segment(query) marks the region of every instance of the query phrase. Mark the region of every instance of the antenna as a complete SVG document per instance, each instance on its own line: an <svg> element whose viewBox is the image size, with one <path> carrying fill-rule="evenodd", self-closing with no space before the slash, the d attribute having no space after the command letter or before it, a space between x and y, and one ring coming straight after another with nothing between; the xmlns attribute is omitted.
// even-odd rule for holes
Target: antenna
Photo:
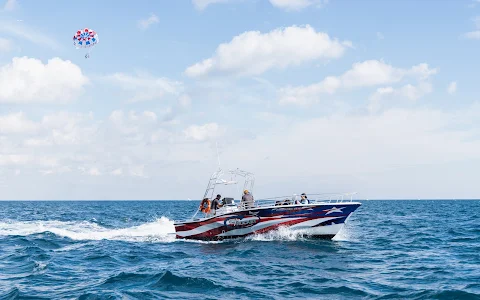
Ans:
<svg viewBox="0 0 480 300"><path fill-rule="evenodd" d="M216 140L216 149L217 153L218 167L220 170L220 164L221 166L220 162L220 158L218 148L218 143Z"/></svg>

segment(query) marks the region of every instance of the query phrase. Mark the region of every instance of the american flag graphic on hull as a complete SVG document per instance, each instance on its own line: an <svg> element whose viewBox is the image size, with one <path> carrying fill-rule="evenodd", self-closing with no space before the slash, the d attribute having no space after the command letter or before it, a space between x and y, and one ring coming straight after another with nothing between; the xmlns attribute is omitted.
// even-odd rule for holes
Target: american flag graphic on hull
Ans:
<svg viewBox="0 0 480 300"><path fill-rule="evenodd" d="M282 226L289 227L293 229L305 229L314 235L318 236L333 237L345 222L349 215L355 211L361 204L359 203L336 203L332 204L287 205L259 208L255 208L248 210L244 210L197 220L180 222L175 223L176 237L178 238L208 240L219 240L229 238L243 237L253 234L263 233L277 229ZM332 230L328 230L328 226L333 226Z"/></svg>

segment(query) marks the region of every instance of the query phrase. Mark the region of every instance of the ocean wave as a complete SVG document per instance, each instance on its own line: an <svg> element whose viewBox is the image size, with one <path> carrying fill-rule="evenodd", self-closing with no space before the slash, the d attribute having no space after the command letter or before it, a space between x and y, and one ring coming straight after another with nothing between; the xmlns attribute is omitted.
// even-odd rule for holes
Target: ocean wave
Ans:
<svg viewBox="0 0 480 300"><path fill-rule="evenodd" d="M171 272L167 270L167 271L162 274L158 280L151 285L151 287L155 287L160 288L167 289L170 287L185 287L190 290L194 289L195 290L208 290L210 291L216 289L220 289L224 286L219 285L208 279L199 277L200 278L186 276L182 276L176 275Z"/></svg>
<svg viewBox="0 0 480 300"><path fill-rule="evenodd" d="M113 275L104 280L101 284L94 288L103 290L108 289L115 289L117 288L133 290L140 290L147 289L151 291L169 291L182 292L190 294L207 292L211 293L216 291L219 292L229 292L241 294L252 293L249 290L242 287L222 284L217 283L210 279L201 277L197 277L175 274L169 270L155 273L123 272Z"/></svg>
<svg viewBox="0 0 480 300"><path fill-rule="evenodd" d="M105 261L116 262L117 262L117 259L116 259L110 255L106 254L90 254L83 258L86 260L91 261L107 262Z"/></svg>
<svg viewBox="0 0 480 300"><path fill-rule="evenodd" d="M373 296L371 294L360 289L350 287L346 286L340 286L336 287L331 287L323 288L319 293L319 294L326 295L333 295L337 297L341 296L344 297L369 297Z"/></svg>
<svg viewBox="0 0 480 300"><path fill-rule="evenodd" d="M476 300L480 299L480 295L460 290L445 290L441 291L431 290L427 290L423 291L404 293L398 293L386 295L379 297L375 299L390 299L394 298L409 299L449 299Z"/></svg>
<svg viewBox="0 0 480 300"><path fill-rule="evenodd" d="M257 298L262 297L261 295L251 290L235 284L235 280L230 282L234 284L222 284L214 282L213 280L202 277L196 277L177 275L167 270L162 275L157 281L148 287L158 290L169 291L173 290L182 292L186 292L190 294L205 293L206 291L213 296L216 292L220 292L224 295L229 294L236 297L234 298L239 298L240 295L246 298ZM264 294L263 298L265 298Z"/></svg>
<svg viewBox="0 0 480 300"><path fill-rule="evenodd" d="M109 292L105 292L101 293L87 293L83 294L78 297L78 300L107 300L120 299L124 299L124 297L122 297L120 293L113 292L107 293Z"/></svg>
<svg viewBox="0 0 480 300"><path fill-rule="evenodd" d="M206 278L200 278L178 275L173 274L171 271L167 270L167 271L156 273L121 272L115 275L109 277L98 287L103 289L108 288L123 287L121 288L146 287L153 288L156 290L165 290L183 288L190 290L188 291L197 290L209 290L222 289L223 287Z"/></svg>
<svg viewBox="0 0 480 300"><path fill-rule="evenodd" d="M104 281L101 286L104 287L110 286L115 286L119 285L123 287L127 287L133 285L140 282L141 283L154 281L158 278L162 276L162 274L148 274L125 272L121 272L117 274L112 276L111 276Z"/></svg>
<svg viewBox="0 0 480 300"><path fill-rule="evenodd" d="M9 292L8 290L5 294L0 294L0 299L4 300L17 299L19 297L20 293L19 289L15 287L16 288L12 288Z"/></svg>
<svg viewBox="0 0 480 300"><path fill-rule="evenodd" d="M3 294L0 293L0 299L3 300L25 299L32 299L39 300L48 299L50 298L39 297L41 296L30 297L25 293L16 287L15 287Z"/></svg>

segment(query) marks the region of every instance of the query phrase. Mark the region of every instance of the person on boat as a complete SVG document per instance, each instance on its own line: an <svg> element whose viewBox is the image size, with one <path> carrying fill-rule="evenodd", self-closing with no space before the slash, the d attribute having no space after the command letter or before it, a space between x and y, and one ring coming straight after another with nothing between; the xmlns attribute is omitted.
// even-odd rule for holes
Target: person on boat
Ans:
<svg viewBox="0 0 480 300"><path fill-rule="evenodd" d="M249 209L254 207L254 200L253 196L248 190L244 190L244 196L243 194L241 203L244 209Z"/></svg>
<svg viewBox="0 0 480 300"><path fill-rule="evenodd" d="M304 193L302 193L301 196L301 203L304 204L309 204L310 202L306 194Z"/></svg>
<svg viewBox="0 0 480 300"><path fill-rule="evenodd" d="M221 196L219 193L212 201L211 206L211 210L213 215L215 215L217 209L221 208L223 205L220 200Z"/></svg>
<svg viewBox="0 0 480 300"><path fill-rule="evenodd" d="M210 213L210 200L208 198L204 198L201 203L199 208L200 210L201 211L207 215Z"/></svg>

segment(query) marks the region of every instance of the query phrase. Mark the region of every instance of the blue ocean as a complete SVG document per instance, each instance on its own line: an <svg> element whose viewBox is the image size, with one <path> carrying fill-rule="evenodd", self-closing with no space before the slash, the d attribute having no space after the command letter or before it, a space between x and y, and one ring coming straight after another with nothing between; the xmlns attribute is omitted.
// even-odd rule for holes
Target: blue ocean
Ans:
<svg viewBox="0 0 480 300"><path fill-rule="evenodd" d="M290 299L480 299L480 201L408 201L392 200L388 201L361 201L363 205L352 215L345 227L333 240L310 239L299 236L288 230L221 242L184 241L175 239L173 221L190 217L198 205L197 201L0 201L0 299Z"/></svg>

